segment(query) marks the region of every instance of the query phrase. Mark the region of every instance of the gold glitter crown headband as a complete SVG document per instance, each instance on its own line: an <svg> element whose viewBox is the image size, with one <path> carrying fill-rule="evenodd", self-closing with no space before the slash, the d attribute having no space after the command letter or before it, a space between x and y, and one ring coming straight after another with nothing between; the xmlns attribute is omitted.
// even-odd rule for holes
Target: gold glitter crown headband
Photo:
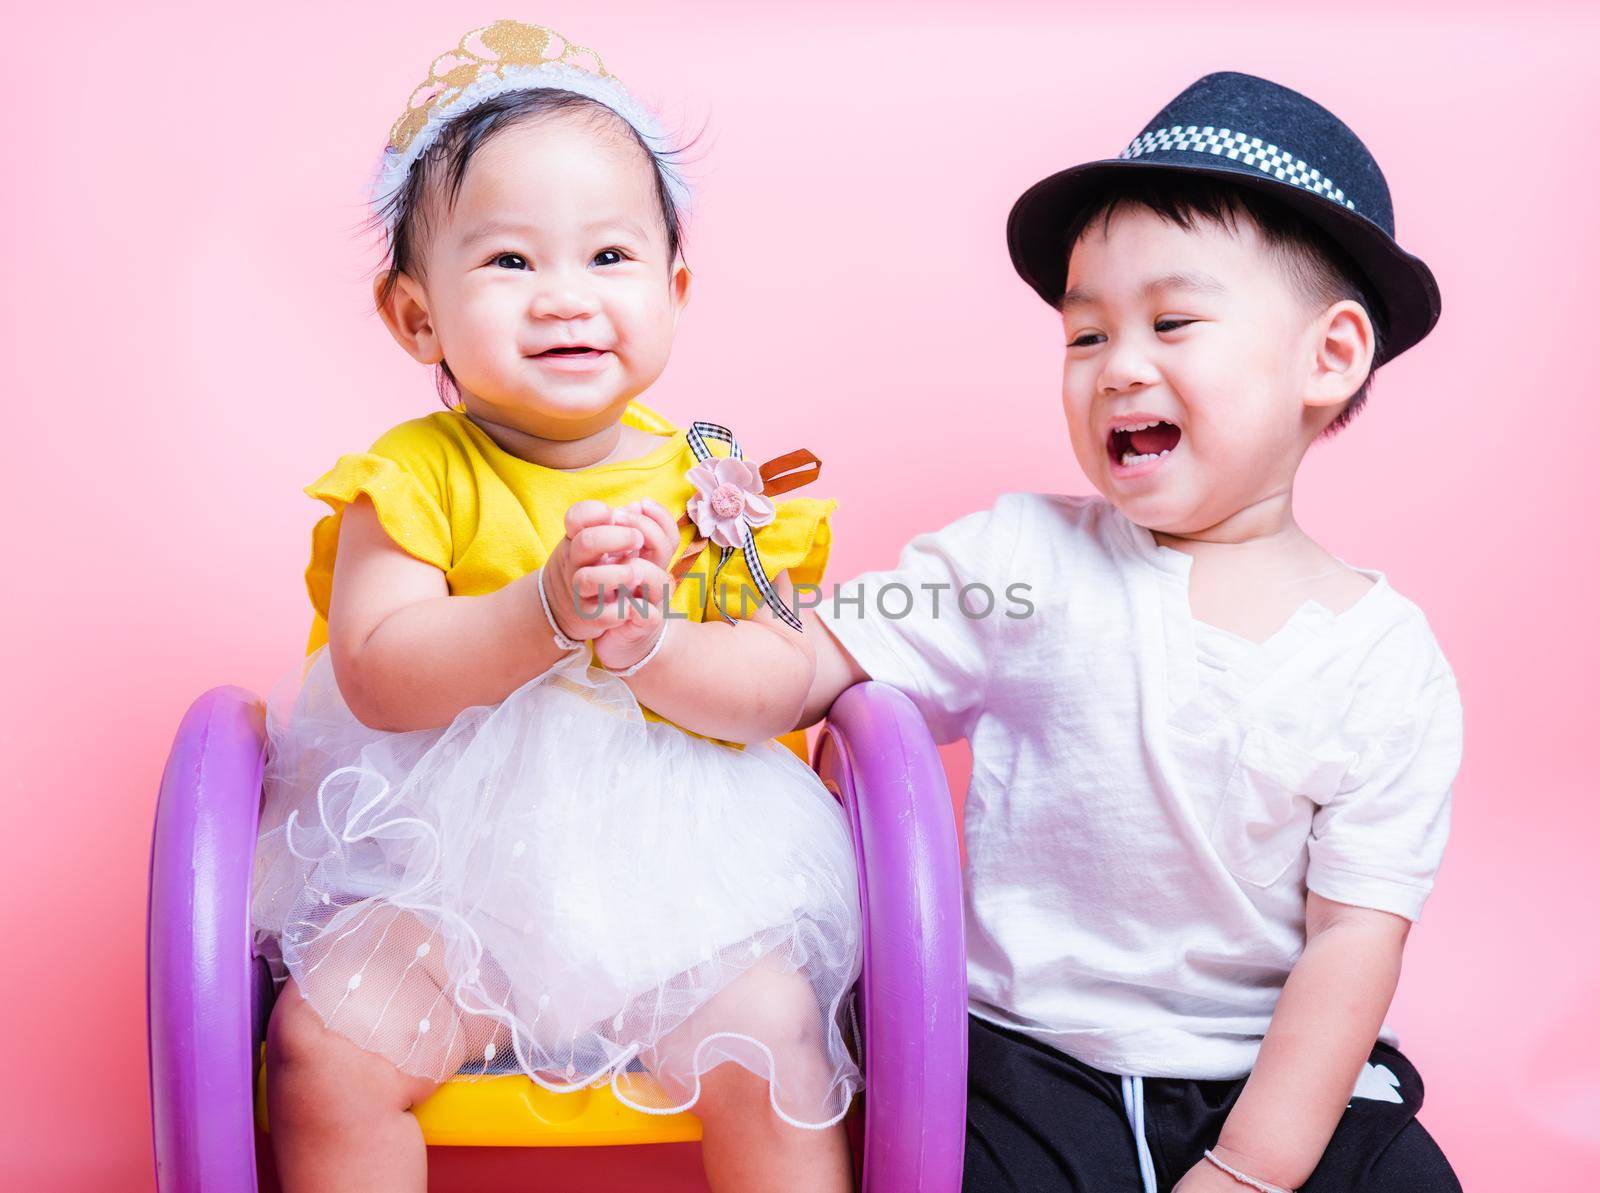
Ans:
<svg viewBox="0 0 1600 1193"><path fill-rule="evenodd" d="M512 91L545 88L568 90L605 105L630 124L654 153L672 148L658 122L605 68L600 56L590 48L573 43L551 28L510 20L501 20L465 33L455 47L433 59L427 78L412 91L403 114L394 122L372 188L372 205L379 210L403 185L411 167L426 152L449 121L490 98ZM674 169L662 164L675 203L687 207L689 196L687 188Z"/></svg>

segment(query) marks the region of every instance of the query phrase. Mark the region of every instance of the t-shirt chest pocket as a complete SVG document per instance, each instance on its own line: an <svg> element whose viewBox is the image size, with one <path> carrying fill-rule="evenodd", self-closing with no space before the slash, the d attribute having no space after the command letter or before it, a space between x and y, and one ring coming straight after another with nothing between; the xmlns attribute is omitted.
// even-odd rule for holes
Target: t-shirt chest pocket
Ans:
<svg viewBox="0 0 1600 1193"><path fill-rule="evenodd" d="M1262 888L1274 884L1305 851L1315 810L1335 794L1353 759L1319 757L1275 733L1256 727L1248 728L1211 829L1211 842L1227 869L1240 881Z"/></svg>

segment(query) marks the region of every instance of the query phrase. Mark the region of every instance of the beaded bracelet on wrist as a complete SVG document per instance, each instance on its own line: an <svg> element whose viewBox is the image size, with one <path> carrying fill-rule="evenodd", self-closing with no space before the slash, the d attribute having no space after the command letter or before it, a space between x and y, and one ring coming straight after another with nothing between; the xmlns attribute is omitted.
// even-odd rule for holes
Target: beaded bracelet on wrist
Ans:
<svg viewBox="0 0 1600 1193"><path fill-rule="evenodd" d="M1231 1167L1216 1156L1213 1151L1207 1149L1203 1157L1238 1183L1256 1190L1260 1193L1296 1193L1296 1191L1259 1180Z"/></svg>
<svg viewBox="0 0 1600 1193"><path fill-rule="evenodd" d="M552 631L555 645L565 653L584 649L584 643L572 639L563 633L554 617L544 584L544 569L540 568L537 586L543 612Z"/></svg>
<svg viewBox="0 0 1600 1193"><path fill-rule="evenodd" d="M601 664L602 668L619 677L625 678L633 675L654 659L661 649L665 639L669 622L664 620L661 631L657 636L654 643L645 655L627 668L619 670L614 670Z"/></svg>

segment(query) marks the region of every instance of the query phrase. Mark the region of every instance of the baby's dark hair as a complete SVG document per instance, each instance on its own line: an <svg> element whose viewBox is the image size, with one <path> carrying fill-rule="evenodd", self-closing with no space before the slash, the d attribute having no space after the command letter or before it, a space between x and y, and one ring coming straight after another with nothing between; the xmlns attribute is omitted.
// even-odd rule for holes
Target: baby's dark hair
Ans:
<svg viewBox="0 0 1600 1193"><path fill-rule="evenodd" d="M1360 302L1373 323L1376 349L1374 359L1382 359L1382 326L1376 312L1381 311L1363 287L1362 274L1345 252L1326 233L1289 207L1252 188L1202 176L1123 171L1123 176L1102 184L1067 227L1064 242L1068 256L1085 230L1100 220L1107 220L1122 205L1149 209L1160 218L1187 231L1200 219L1233 230L1241 216L1254 224L1267 247L1277 255L1294 284L1309 302L1325 306L1345 299ZM1365 405L1370 391L1374 367L1322 433L1328 437L1342 430Z"/></svg>
<svg viewBox="0 0 1600 1193"><path fill-rule="evenodd" d="M669 265L683 254L685 214L676 201L669 180L676 176L677 160L686 149L667 150L654 147L625 119L603 103L572 91L544 88L508 92L484 101L446 124L428 150L411 167L404 182L370 218L367 229L389 228L386 260L380 270L383 280L375 297L379 309L390 299L400 273L423 279L422 251L432 218L454 206L472 158L497 134L526 120L560 114L585 115L619 130L641 148L652 165L656 194L666 235ZM441 402L449 409L459 397L459 387L446 361L441 361L436 381Z"/></svg>

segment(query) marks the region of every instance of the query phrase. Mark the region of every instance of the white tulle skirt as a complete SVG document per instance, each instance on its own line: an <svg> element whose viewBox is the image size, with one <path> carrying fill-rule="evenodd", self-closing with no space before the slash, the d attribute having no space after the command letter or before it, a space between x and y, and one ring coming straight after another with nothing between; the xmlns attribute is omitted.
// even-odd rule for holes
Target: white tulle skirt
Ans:
<svg viewBox="0 0 1600 1193"><path fill-rule="evenodd" d="M444 729L389 734L362 726L342 700L324 647L269 702L265 801L255 867L252 911L257 945L279 981L290 975L329 1027L408 1072L437 1081L520 1070L549 1090L573 1090L609 1080L622 1101L648 1112L673 1112L695 1104L701 1074L729 1060L767 1079L775 1113L796 1126L823 1127L841 1119L862 1079L848 1047L848 994L860 970L861 936L853 848L841 809L812 772L775 742L738 750L645 718L627 685L575 654L493 706L469 708Z"/></svg>

